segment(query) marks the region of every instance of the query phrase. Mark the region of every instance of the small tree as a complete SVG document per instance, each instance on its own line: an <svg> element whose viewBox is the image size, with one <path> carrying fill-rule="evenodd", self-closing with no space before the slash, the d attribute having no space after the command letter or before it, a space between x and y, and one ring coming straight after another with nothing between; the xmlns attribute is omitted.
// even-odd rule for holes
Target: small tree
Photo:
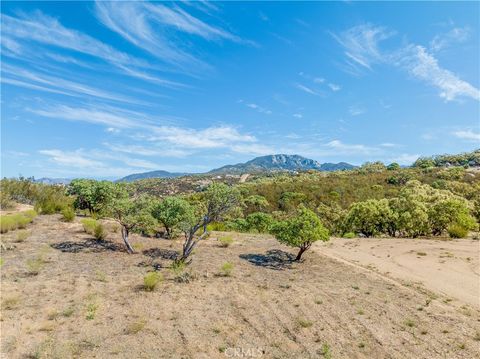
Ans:
<svg viewBox="0 0 480 359"><path fill-rule="evenodd" d="M69 185L67 189L67 194L76 196L74 204L75 209L87 209L91 215L95 217L108 206L113 198L113 194L115 193L115 183L108 181L99 181L87 179L74 179Z"/></svg>
<svg viewBox="0 0 480 359"><path fill-rule="evenodd" d="M283 221L280 221L273 225L271 231L275 236L278 241L292 247L300 248L295 260L298 261L301 259L303 253L310 248L313 243L318 240L325 241L329 241L329 234L327 229L322 224L320 220L314 212L302 206L302 207L297 210L297 214L295 216Z"/></svg>
<svg viewBox="0 0 480 359"><path fill-rule="evenodd" d="M370 237L379 233L392 232L389 228L389 223L391 222L392 212L389 207L388 200L384 199L380 200L371 199L361 202L353 203L346 217L345 222L348 229L358 233L359 232L364 234L365 236Z"/></svg>
<svg viewBox="0 0 480 359"><path fill-rule="evenodd" d="M208 236L207 225L213 221L220 221L224 215L236 207L240 202L240 194L238 190L221 183L212 183L203 194L201 200L197 203L189 208L185 213L184 220L179 224L185 236L185 240L183 246L182 256L177 261L185 263L199 241ZM202 234L198 236L197 232L203 228Z"/></svg>
<svg viewBox="0 0 480 359"><path fill-rule="evenodd" d="M394 170L398 170L400 169L400 165L398 163L394 162L392 163L391 163L387 166L387 170L391 171Z"/></svg>
<svg viewBox="0 0 480 359"><path fill-rule="evenodd" d="M155 227L156 223L155 219L151 216L152 208L152 199L147 196L141 196L137 198L130 199L127 194L127 193L120 190L116 197L111 202L108 208L108 212L111 217L120 224L122 237L129 254L134 253L134 250L129 241L129 235L131 231L140 229L144 230L148 230Z"/></svg>
<svg viewBox="0 0 480 359"><path fill-rule="evenodd" d="M171 238L174 229L189 216L192 209L190 204L184 199L178 197L170 196L171 197L166 197L163 201L155 205L152 212L153 217L159 221L165 228L167 238Z"/></svg>

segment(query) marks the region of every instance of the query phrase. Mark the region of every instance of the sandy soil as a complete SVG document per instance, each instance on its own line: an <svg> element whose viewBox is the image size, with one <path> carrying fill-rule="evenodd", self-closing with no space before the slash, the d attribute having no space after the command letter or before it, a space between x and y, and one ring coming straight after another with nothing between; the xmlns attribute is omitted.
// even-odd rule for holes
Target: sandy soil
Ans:
<svg viewBox="0 0 480 359"><path fill-rule="evenodd" d="M328 244L316 244L315 248L318 252L333 258L342 260L349 264L357 265L367 269L375 271L391 278L400 280L405 283L411 283L423 285L427 289L456 301L460 304L469 304L480 310L480 241L463 239L453 240L418 239L390 238L367 238L345 239L340 238L331 240Z"/></svg>
<svg viewBox="0 0 480 359"><path fill-rule="evenodd" d="M31 205L25 204L21 204L17 203L16 205L15 203L15 208L8 210L0 209L0 215L6 215L10 214L24 211L33 209L34 207Z"/></svg>
<svg viewBox="0 0 480 359"><path fill-rule="evenodd" d="M235 242L228 248L219 247L217 232L198 246L188 271L192 280L187 283L178 282L178 275L169 270L171 256L182 247L180 242L134 236L132 241L139 253L130 255L123 251L118 233L111 233L104 243L95 242L82 231L80 223L62 223L57 216L39 216L30 226L31 235L23 242L13 243L18 240L14 231L1 238L9 249L2 253L1 290L1 350L4 358L245 358L473 358L480 350L480 312L468 305L458 306L439 296L416 286L407 286L370 271L331 259L314 251L307 252L303 263L292 263L289 259L295 251L281 245L269 236L233 234ZM154 268L164 275L164 280L152 293L142 289L143 276ZM220 266L228 261L235 266L231 277L221 275Z"/></svg>

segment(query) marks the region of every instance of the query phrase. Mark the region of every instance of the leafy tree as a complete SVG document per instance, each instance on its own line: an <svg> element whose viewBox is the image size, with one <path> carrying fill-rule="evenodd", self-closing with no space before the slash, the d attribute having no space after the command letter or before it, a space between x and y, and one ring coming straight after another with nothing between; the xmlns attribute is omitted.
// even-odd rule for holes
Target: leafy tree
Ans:
<svg viewBox="0 0 480 359"><path fill-rule="evenodd" d="M347 228L355 232L364 234L365 236L370 237L380 233L384 233L388 231L388 226L391 220L393 214L386 199L379 200L371 199L366 201L354 203L350 208L345 220Z"/></svg>
<svg viewBox="0 0 480 359"><path fill-rule="evenodd" d="M269 207L269 203L267 199L263 196L259 195L251 195L246 198L245 197L244 203L246 207L245 212L246 214L250 214L255 212L259 212L263 211Z"/></svg>
<svg viewBox="0 0 480 359"><path fill-rule="evenodd" d="M273 217L269 214L261 212L254 212L256 213L249 214L246 218L247 225L249 230L255 230L260 233L264 233L268 232L270 226L272 225L273 221Z"/></svg>
<svg viewBox="0 0 480 359"><path fill-rule="evenodd" d="M473 229L475 226L475 219L470 215L470 211L465 200L457 198L451 198L437 202L430 208L428 213L431 230L434 235L441 235L450 225L455 224L467 229Z"/></svg>
<svg viewBox="0 0 480 359"><path fill-rule="evenodd" d="M281 209L288 212L293 210L306 200L306 196L304 193L296 192L284 192L280 197L279 201L279 205L280 209Z"/></svg>
<svg viewBox="0 0 480 359"><path fill-rule="evenodd" d="M117 184L116 192L114 197L110 202L104 213L107 214L120 224L122 237L128 253L134 253L134 250L129 241L129 234L134 230L148 230L153 228L156 226L156 222L152 215L152 198L145 195L131 199L128 195L124 188L119 188L119 184Z"/></svg>
<svg viewBox="0 0 480 359"><path fill-rule="evenodd" d="M327 205L321 202L316 209L316 212L319 217L324 225L329 231L332 234L340 235L344 233L344 228L343 221L346 214L346 211L341 208L338 204Z"/></svg>
<svg viewBox="0 0 480 359"><path fill-rule="evenodd" d="M322 224L320 220L314 212L302 206L297 211L296 215L286 220L275 223L272 227L271 231L275 236L278 241L292 247L300 248L295 260L297 261L301 260L303 253L309 249L314 242L320 240L325 241L329 241L329 234L327 229Z"/></svg>
<svg viewBox="0 0 480 359"><path fill-rule="evenodd" d="M416 167L424 169L426 168L435 167L435 162L432 158L426 157L420 157L414 162L413 167Z"/></svg>
<svg viewBox="0 0 480 359"><path fill-rule="evenodd" d="M165 228L167 238L171 238L173 232L175 228L189 216L191 211L191 206L188 201L179 197L169 196L160 202L154 205L152 213L153 217L159 221Z"/></svg>
<svg viewBox="0 0 480 359"><path fill-rule="evenodd" d="M398 163L394 162L392 163L387 166L387 170L391 171L394 170L398 170L400 169L400 165Z"/></svg>
<svg viewBox="0 0 480 359"><path fill-rule="evenodd" d="M97 216L111 202L113 194L115 191L115 184L109 181L99 181L87 179L75 179L68 185L67 194L77 196L74 203L75 209L85 209L89 211L92 216Z"/></svg>
<svg viewBox="0 0 480 359"><path fill-rule="evenodd" d="M189 208L186 212L183 220L179 225L183 232L185 237L183 245L182 255L177 262L185 263L200 240L204 239L208 234L207 229L207 225L214 221L221 221L223 217L230 211L234 209L240 202L240 195L239 190L222 183L212 183L202 195L202 198ZM198 236L197 232L203 228L202 234Z"/></svg>

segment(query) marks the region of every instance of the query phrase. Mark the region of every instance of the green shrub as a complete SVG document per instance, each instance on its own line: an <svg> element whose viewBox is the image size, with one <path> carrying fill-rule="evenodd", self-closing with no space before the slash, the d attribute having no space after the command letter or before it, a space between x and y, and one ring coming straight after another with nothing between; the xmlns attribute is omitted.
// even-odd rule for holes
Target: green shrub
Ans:
<svg viewBox="0 0 480 359"><path fill-rule="evenodd" d="M39 214L33 209L31 209L23 212L22 213L23 215L31 219L32 220Z"/></svg>
<svg viewBox="0 0 480 359"><path fill-rule="evenodd" d="M219 242L221 247L229 247L233 242L233 238L230 236L219 237L218 240Z"/></svg>
<svg viewBox="0 0 480 359"><path fill-rule="evenodd" d="M246 218L247 226L250 231L255 231L261 233L267 233L274 220L273 221L273 217L269 214L260 212L256 212L249 214Z"/></svg>
<svg viewBox="0 0 480 359"><path fill-rule="evenodd" d="M97 222L94 228L94 232L93 234L96 240L104 240L106 237L106 233L102 224Z"/></svg>
<svg viewBox="0 0 480 359"><path fill-rule="evenodd" d="M221 274L226 277L230 277L232 274L234 267L233 263L227 262L221 266Z"/></svg>
<svg viewBox="0 0 480 359"><path fill-rule="evenodd" d="M81 222L83 226L85 232L93 236L97 240L104 240L106 237L106 232L104 226L98 221L94 219L90 218L86 218L81 220Z"/></svg>
<svg viewBox="0 0 480 359"><path fill-rule="evenodd" d="M467 237L468 233L468 229L467 229L462 226L457 224L452 224L454 225L449 226L447 230L450 237L453 238L463 238Z"/></svg>
<svg viewBox="0 0 480 359"><path fill-rule="evenodd" d="M2 191L0 191L0 208L3 210L11 210L15 208L15 202L13 201L12 200L9 194Z"/></svg>
<svg viewBox="0 0 480 359"><path fill-rule="evenodd" d="M75 218L75 212L73 208L71 207L65 207L61 212L63 221L68 222L72 222Z"/></svg>
<svg viewBox="0 0 480 359"><path fill-rule="evenodd" d="M11 216L0 216L0 231L1 233L5 233L11 230L17 229L16 228L16 223L13 217Z"/></svg>
<svg viewBox="0 0 480 359"><path fill-rule="evenodd" d="M95 228L97 224L97 222L95 219L89 218L84 218L86 219L82 219L81 222L83 226L85 232L92 235L94 234Z"/></svg>
<svg viewBox="0 0 480 359"><path fill-rule="evenodd" d="M35 211L27 211L18 213L4 216L0 216L0 233L5 233L11 230L22 229L26 228L27 224L31 223L36 213Z"/></svg>
<svg viewBox="0 0 480 359"><path fill-rule="evenodd" d="M144 289L147 291L153 291L159 282L163 281L163 277L160 273L154 272L150 272L145 275L144 280Z"/></svg>
<svg viewBox="0 0 480 359"><path fill-rule="evenodd" d="M351 239L356 237L356 234L352 232L349 232L345 233L342 237L347 239Z"/></svg>

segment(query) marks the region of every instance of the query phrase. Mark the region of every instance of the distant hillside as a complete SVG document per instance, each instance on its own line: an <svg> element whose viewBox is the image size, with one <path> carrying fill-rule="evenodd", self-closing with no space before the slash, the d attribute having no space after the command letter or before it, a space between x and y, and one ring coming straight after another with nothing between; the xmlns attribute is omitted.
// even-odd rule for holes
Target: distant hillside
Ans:
<svg viewBox="0 0 480 359"><path fill-rule="evenodd" d="M327 163L321 164L317 161L296 155L275 154L277 155L269 155L255 158L247 162L234 165L228 165L210 171L209 174L221 174L228 173L232 174L249 173L276 171L301 171L314 170L325 171L346 170L354 168L356 166L342 162L337 164L331 163Z"/></svg>
<svg viewBox="0 0 480 359"><path fill-rule="evenodd" d="M132 174L122 178L117 181L120 182L130 182L143 179L154 178L173 178L180 177L188 174L184 173L173 173L161 170L155 170L157 171L152 171L148 172Z"/></svg>
<svg viewBox="0 0 480 359"><path fill-rule="evenodd" d="M258 157L246 162L233 165L227 165L207 172L208 175L233 174L237 175L245 173L256 173L278 171L304 171L311 170L326 171L349 170L356 167L346 162L334 163L326 163L322 164L314 160L297 155L276 154ZM189 173L172 173L160 170L129 175L118 181L131 182L137 180L149 178L174 178L189 175Z"/></svg>

